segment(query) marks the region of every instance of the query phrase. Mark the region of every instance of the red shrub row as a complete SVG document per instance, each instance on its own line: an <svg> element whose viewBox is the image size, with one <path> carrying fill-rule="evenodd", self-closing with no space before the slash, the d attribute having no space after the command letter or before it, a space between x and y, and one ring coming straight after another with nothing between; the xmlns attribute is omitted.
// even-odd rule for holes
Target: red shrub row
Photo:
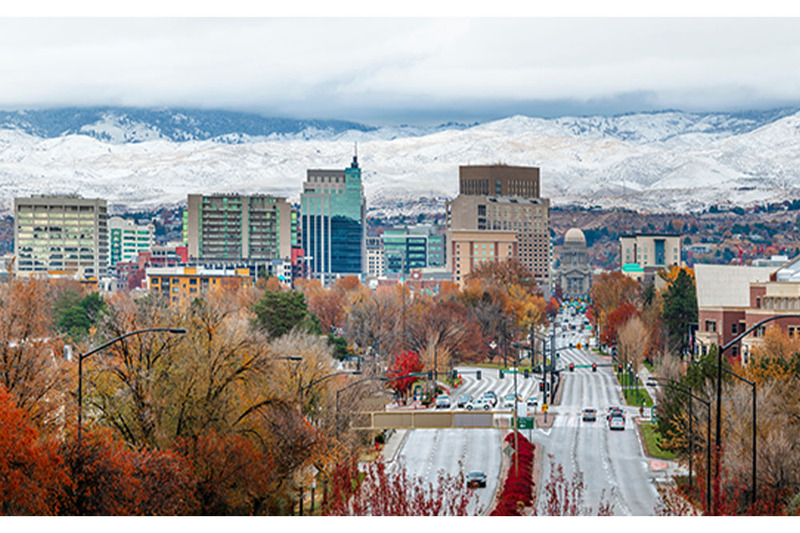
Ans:
<svg viewBox="0 0 800 533"><path fill-rule="evenodd" d="M520 516L522 507L531 505L533 501L533 481L532 476L533 468L534 447L522 434L518 434L518 447L511 457L510 467L498 502L495 508L489 515L494 516ZM504 440L513 447L515 439L513 431Z"/></svg>

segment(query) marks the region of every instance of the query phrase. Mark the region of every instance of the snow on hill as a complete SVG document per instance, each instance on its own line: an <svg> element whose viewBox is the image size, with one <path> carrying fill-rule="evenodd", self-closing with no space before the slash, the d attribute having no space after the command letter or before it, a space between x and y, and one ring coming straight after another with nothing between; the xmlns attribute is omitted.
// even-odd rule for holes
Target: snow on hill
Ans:
<svg viewBox="0 0 800 533"><path fill-rule="evenodd" d="M104 110L32 116L31 112L0 115L0 207L10 210L15 196L46 193L78 193L85 197L103 197L118 208L141 209L185 202L187 194L221 192L266 193L298 199L307 168L343 168L350 163L356 141L371 214L387 214L441 211L445 200L457 194L458 165L500 163L541 167L542 193L556 205L575 204L587 206L624 207L649 211L695 211L716 203L743 205L800 198L800 113L784 110L735 114L645 113L608 117L566 117L547 119L516 116L480 125L453 124L430 128L406 126L375 128L343 122L260 120L220 112L195 115L170 111L160 113Z"/></svg>

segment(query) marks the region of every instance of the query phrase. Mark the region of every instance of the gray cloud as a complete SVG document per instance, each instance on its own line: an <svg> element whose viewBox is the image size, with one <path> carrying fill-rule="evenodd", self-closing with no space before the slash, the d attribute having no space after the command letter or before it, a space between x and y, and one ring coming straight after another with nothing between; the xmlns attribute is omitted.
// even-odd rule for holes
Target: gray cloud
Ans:
<svg viewBox="0 0 800 533"><path fill-rule="evenodd" d="M553 114L579 112L583 114L670 108L702 110L757 108L779 104L797 105L800 96L800 19L543 19L539 18L425 19L381 18L117 19L0 19L0 106L5 109L73 105L107 105L225 107L279 115L383 121L459 120L517 113Z"/></svg>

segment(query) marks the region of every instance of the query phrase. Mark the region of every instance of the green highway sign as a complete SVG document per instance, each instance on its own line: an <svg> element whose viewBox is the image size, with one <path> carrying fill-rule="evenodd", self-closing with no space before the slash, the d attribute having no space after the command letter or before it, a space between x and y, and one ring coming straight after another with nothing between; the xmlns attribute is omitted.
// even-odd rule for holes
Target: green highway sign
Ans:
<svg viewBox="0 0 800 533"><path fill-rule="evenodd" d="M534 419L531 417L517 417L517 429L534 429Z"/></svg>

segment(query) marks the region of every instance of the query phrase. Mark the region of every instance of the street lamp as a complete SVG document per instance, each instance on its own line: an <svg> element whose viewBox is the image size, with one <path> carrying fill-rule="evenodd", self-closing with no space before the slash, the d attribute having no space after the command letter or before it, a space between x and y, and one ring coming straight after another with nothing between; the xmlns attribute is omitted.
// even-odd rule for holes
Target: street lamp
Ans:
<svg viewBox="0 0 800 533"><path fill-rule="evenodd" d="M757 396L756 383L745 378L726 368L723 368L724 371L751 386L752 390L752 463L751 471L752 479L752 503L755 504L757 496L757 410ZM701 364L713 367L716 366L704 361L699 360L691 362L694 364Z"/></svg>
<svg viewBox="0 0 800 533"><path fill-rule="evenodd" d="M158 327L142 329L127 333L113 339L89 351L78 356L78 429L77 434L78 442L80 445L82 434L82 366L83 360L96 353L128 337L148 332L167 332L173 334L184 334L188 331L183 328L167 328Z"/></svg>
<svg viewBox="0 0 800 533"><path fill-rule="evenodd" d="M711 415L710 402L693 394L690 389L681 383L672 379L663 379L655 377L650 377L647 386L654 386L665 385L673 387L689 395L691 407L691 398L699 401L707 407L707 439L706 496L706 503L707 509L711 510L712 503L711 494L711 458L710 454L711 448L711 434L710 425ZM691 461L692 447L692 436L690 432L689 445L690 445L689 452ZM690 484L691 482L691 469L690 471Z"/></svg>
<svg viewBox="0 0 800 533"><path fill-rule="evenodd" d="M722 355L727 349L741 341L744 337L764 324L776 320L786 318L800 318L800 315L793 314L791 315L777 315L765 318L743 332L720 348L718 352L717 371L716 404L716 426L715 449L715 460L717 476L717 484L719 483L720 473L721 428L721 402L722 363ZM754 443L755 441L755 421L754 423ZM755 500L755 483L754 485L754 502ZM755 466L752 474L755 476Z"/></svg>

